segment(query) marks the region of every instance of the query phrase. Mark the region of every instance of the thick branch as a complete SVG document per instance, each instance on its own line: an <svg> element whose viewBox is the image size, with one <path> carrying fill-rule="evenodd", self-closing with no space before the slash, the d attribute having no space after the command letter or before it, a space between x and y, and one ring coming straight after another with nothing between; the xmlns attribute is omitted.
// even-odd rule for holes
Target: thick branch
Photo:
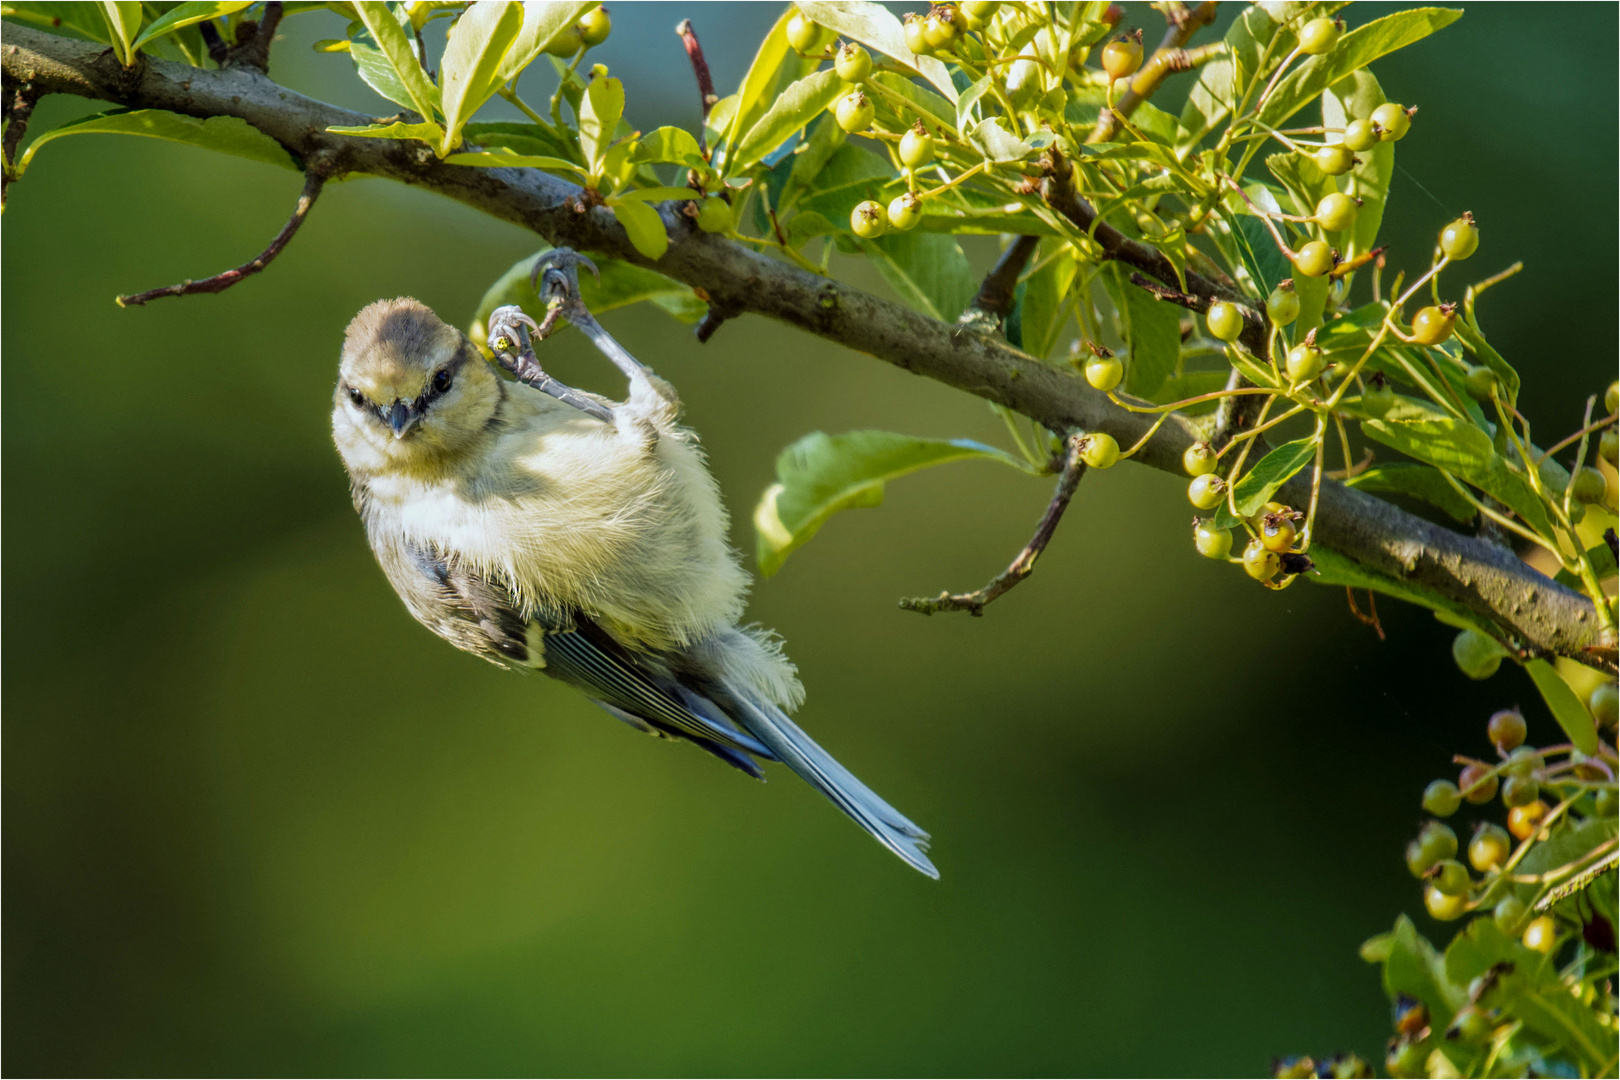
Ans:
<svg viewBox="0 0 1620 1080"><path fill-rule="evenodd" d="M1032 537L1007 569L981 589L965 594L942 593L936 598L901 599L900 608L928 615L941 611L969 611L972 616L982 617L984 607L1010 590L1031 574L1035 564L1050 542L1086 470L1081 454L1087 435L1070 434L1065 441L1065 453L1059 479L1050 502Z"/></svg>
<svg viewBox="0 0 1620 1080"><path fill-rule="evenodd" d="M205 117L239 116L304 160L321 151L332 154L333 171L365 172L439 192L504 221L529 228L551 242L647 265L738 309L761 314L1006 406L1056 431L1102 431L1131 446L1149 432L1147 415L1122 411L1079 376L1041 363L992 337L934 319L701 231L670 204L660 208L672 243L659 261L648 260L633 247L611 213L601 206L578 211L579 188L535 169L482 169L440 163L423 143L330 136L324 129L336 125L364 124L371 118L311 100L250 71L206 71L150 58L125 74L103 48L8 24L0 58L7 81L32 82L41 90ZM1531 649L1613 665L1614 642L1599 640L1598 618L1589 600L1534 571L1511 553L1479 539L1462 536L1354 489L1323 480L1314 531L1316 541L1361 565L1473 611ZM1200 435L1195 424L1173 415L1132 459L1180 475L1182 453ZM1279 497L1293 505L1308 505L1310 477L1294 477ZM1188 275L1189 292L1218 291L1212 281ZM1143 252L1144 263L1174 273Z"/></svg>
<svg viewBox="0 0 1620 1080"><path fill-rule="evenodd" d="M246 264L199 281L187 280L175 285L162 287L131 295L121 295L115 299L120 307L141 306L154 299L170 296L219 293L264 270L283 250L298 230L321 192L325 178L317 168L311 167L306 171L304 186L291 217L263 252Z"/></svg>

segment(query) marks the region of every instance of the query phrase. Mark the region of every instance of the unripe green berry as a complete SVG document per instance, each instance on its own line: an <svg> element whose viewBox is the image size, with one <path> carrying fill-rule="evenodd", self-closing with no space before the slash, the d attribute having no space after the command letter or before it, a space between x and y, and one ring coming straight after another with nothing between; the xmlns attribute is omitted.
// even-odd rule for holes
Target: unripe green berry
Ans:
<svg viewBox="0 0 1620 1080"><path fill-rule="evenodd" d="M1266 582L1275 577L1282 567L1279 555L1265 546L1262 542L1257 539L1249 542L1242 555L1242 562L1245 572L1256 581Z"/></svg>
<svg viewBox="0 0 1620 1080"><path fill-rule="evenodd" d="M1465 377L1465 389L1469 396L1483 403L1489 403L1500 387L1500 383L1496 373L1485 365L1470 367Z"/></svg>
<svg viewBox="0 0 1620 1080"><path fill-rule="evenodd" d="M1099 469L1109 468L1119 460L1120 449L1116 440L1110 435L1098 432L1086 435L1081 439L1080 452L1081 458L1087 466Z"/></svg>
<svg viewBox="0 0 1620 1080"><path fill-rule="evenodd" d="M1282 514L1267 513L1262 519L1259 538L1263 546L1272 551L1281 554L1290 551L1297 534L1296 526L1290 518Z"/></svg>
<svg viewBox="0 0 1620 1080"><path fill-rule="evenodd" d="M994 15L1000 4L999 0L967 0L959 6L959 11L979 23L987 23Z"/></svg>
<svg viewBox="0 0 1620 1080"><path fill-rule="evenodd" d="M1487 1015L1477 1006L1469 1005L1457 1012L1445 1033L1445 1038L1469 1047L1479 1046L1486 1042L1493 1030L1493 1026Z"/></svg>
<svg viewBox="0 0 1620 1080"><path fill-rule="evenodd" d="M1427 821L1421 829L1418 838L1418 842L1428 861L1427 866L1431 866L1444 860L1454 858L1459 850L1457 837L1450 827L1438 821Z"/></svg>
<svg viewBox="0 0 1620 1080"><path fill-rule="evenodd" d="M1087 361L1084 368L1085 378L1092 387L1100 391L1107 392L1117 387L1122 379L1124 371L1122 362L1113 357L1095 357Z"/></svg>
<svg viewBox="0 0 1620 1080"><path fill-rule="evenodd" d="M1212 446L1206 442L1198 442L1188 447L1183 456L1183 467L1190 476L1203 476L1214 472L1218 464L1218 458Z"/></svg>
<svg viewBox="0 0 1620 1080"><path fill-rule="evenodd" d="M1594 797L1594 815L1601 818L1613 818L1617 816L1617 810L1620 810L1620 795L1612 788L1606 788L1598 791Z"/></svg>
<svg viewBox="0 0 1620 1080"><path fill-rule="evenodd" d="M1296 270L1307 277L1320 277L1332 270L1334 265L1333 249L1324 241L1314 240L1306 243L1295 254L1293 262Z"/></svg>
<svg viewBox="0 0 1620 1080"><path fill-rule="evenodd" d="M1467 869L1459 862L1454 859L1446 859L1438 863L1431 871L1430 884L1449 896L1465 895L1471 886L1472 881Z"/></svg>
<svg viewBox="0 0 1620 1080"><path fill-rule="evenodd" d="M1589 696L1587 706L1599 727L1614 727L1620 715L1620 695L1614 683L1605 682L1596 687Z"/></svg>
<svg viewBox="0 0 1620 1080"><path fill-rule="evenodd" d="M579 21L578 26L584 43L590 47L598 46L607 40L611 31L611 20L607 8L598 7L584 15Z"/></svg>
<svg viewBox="0 0 1620 1080"><path fill-rule="evenodd" d="M1386 382L1376 379L1366 387L1361 397L1361 410L1368 415L1377 418L1386 415L1394 404L1396 395L1392 387Z"/></svg>
<svg viewBox="0 0 1620 1080"><path fill-rule="evenodd" d="M1611 383L1604 396L1604 403L1606 411L1609 415L1614 415L1620 408L1620 381Z"/></svg>
<svg viewBox="0 0 1620 1080"><path fill-rule="evenodd" d="M1205 510L1212 509L1220 503L1226 494L1226 482L1214 473L1196 476L1188 486L1188 498L1195 507Z"/></svg>
<svg viewBox="0 0 1620 1080"><path fill-rule="evenodd" d="M1320 17L1306 23L1299 33L1299 48L1301 52L1310 55L1321 55L1331 51L1338 41L1341 34L1341 28L1332 18Z"/></svg>
<svg viewBox="0 0 1620 1080"><path fill-rule="evenodd" d="M1137 41L1129 39L1121 39L1106 44L1101 55L1101 64L1111 80L1125 78L1135 73L1141 66L1143 54L1142 45Z"/></svg>
<svg viewBox="0 0 1620 1080"><path fill-rule="evenodd" d="M1411 122L1410 116L1400 105L1392 102L1386 102L1375 109L1371 117L1372 122L1381 128L1381 141L1399 141L1409 130Z"/></svg>
<svg viewBox="0 0 1620 1080"><path fill-rule="evenodd" d="M1509 896L1496 903L1492 916L1497 928L1505 935L1515 937L1520 934L1525 916L1528 912L1527 905L1515 896Z"/></svg>
<svg viewBox="0 0 1620 1080"><path fill-rule="evenodd" d="M566 27L558 32L542 50L549 54L566 58L571 57L577 53L584 45L583 35L578 25L574 24Z"/></svg>
<svg viewBox="0 0 1620 1080"><path fill-rule="evenodd" d="M1422 805L1425 811L1437 817L1449 817L1459 809L1462 800L1456 785L1449 780L1435 780L1428 785L1423 793Z"/></svg>
<svg viewBox="0 0 1620 1080"><path fill-rule="evenodd" d="M1440 232L1439 245L1444 255L1455 261L1466 259L1477 250L1479 243L1479 231L1471 213L1465 212L1461 217L1450 223Z"/></svg>
<svg viewBox="0 0 1620 1080"><path fill-rule="evenodd" d="M929 45L935 50L949 47L958 38L957 14L954 5L946 4L935 7L924 19L924 34Z"/></svg>
<svg viewBox="0 0 1620 1080"><path fill-rule="evenodd" d="M851 229L861 238L872 239L882 235L888 227L888 221L886 211L880 203L872 200L866 200L857 205L851 215Z"/></svg>
<svg viewBox="0 0 1620 1080"><path fill-rule="evenodd" d="M1342 140L1344 145L1353 152L1358 153L1369 150L1379 142L1379 132L1370 119L1358 119L1347 123Z"/></svg>
<svg viewBox="0 0 1620 1080"><path fill-rule="evenodd" d="M844 131L853 133L863 131L869 128L875 116L875 108L863 91L857 90L838 100L835 110L835 120Z"/></svg>
<svg viewBox="0 0 1620 1080"><path fill-rule="evenodd" d="M1549 955L1555 950L1558 940L1557 922L1550 916L1544 915L1532 920L1526 927L1521 939L1522 944L1527 948Z"/></svg>
<svg viewBox="0 0 1620 1080"><path fill-rule="evenodd" d="M906 231L915 227L920 221L923 215L922 202L916 195L908 191L901 194L890 202L887 211L890 226L898 231Z"/></svg>
<svg viewBox="0 0 1620 1080"><path fill-rule="evenodd" d="M1613 428L1602 432L1600 436L1598 450L1600 456L1614 466L1620 456L1620 437Z"/></svg>
<svg viewBox="0 0 1620 1080"><path fill-rule="evenodd" d="M1520 807L1529 805L1537 800L1539 793L1539 786L1536 780L1510 774L1502 783L1501 794L1504 804L1509 807Z"/></svg>
<svg viewBox="0 0 1620 1080"><path fill-rule="evenodd" d="M1195 527L1195 547L1202 556L1212 559L1224 560L1229 557L1232 544L1232 534L1230 530L1216 528L1210 520L1200 518Z"/></svg>
<svg viewBox="0 0 1620 1080"><path fill-rule="evenodd" d="M898 156L905 167L912 169L919 169L929 164L935 158L936 142L934 137L920 122L905 132L900 141L898 148Z"/></svg>
<svg viewBox="0 0 1620 1080"><path fill-rule="evenodd" d="M1456 320L1455 313L1439 306L1428 306L1419 310L1412 320L1412 337L1420 344L1427 346L1436 346L1447 340L1452 334Z"/></svg>
<svg viewBox="0 0 1620 1080"><path fill-rule="evenodd" d="M1468 860L1475 870L1483 873L1497 870L1511 854L1513 846L1511 839L1504 829L1493 823L1482 823L1477 829L1468 846Z"/></svg>
<svg viewBox="0 0 1620 1080"><path fill-rule="evenodd" d="M799 53L813 54L822 52L833 36L832 32L821 26L797 11L789 20L785 30L785 35L790 46Z"/></svg>
<svg viewBox="0 0 1620 1080"><path fill-rule="evenodd" d="M731 208L724 199L718 196L710 196L703 201L698 212L697 223L700 229L707 233L719 233L727 231L733 222Z"/></svg>
<svg viewBox="0 0 1620 1080"><path fill-rule="evenodd" d="M1353 152L1347 147L1340 143L1321 147L1312 154L1312 160L1320 171L1327 175L1335 176L1347 173L1355 166L1357 160Z"/></svg>
<svg viewBox="0 0 1620 1080"><path fill-rule="evenodd" d="M1467 899L1465 895L1450 895L1431 885L1425 888L1424 897L1425 907L1431 917L1443 921L1451 921L1461 917L1467 910Z"/></svg>
<svg viewBox="0 0 1620 1080"><path fill-rule="evenodd" d="M848 42L839 49L834 65L838 77L847 83L855 84L864 81L871 73L873 64L870 54L858 43Z"/></svg>
<svg viewBox="0 0 1620 1080"><path fill-rule="evenodd" d="M1307 343L1302 342L1289 350L1286 360L1286 368L1290 381L1296 385L1308 383L1319 377L1325 365L1324 355L1321 349Z"/></svg>
<svg viewBox="0 0 1620 1080"><path fill-rule="evenodd" d="M909 51L918 56L928 56L933 54L933 47L929 44L925 31L925 20L914 13L909 13L906 17L903 29L904 40Z"/></svg>
<svg viewBox="0 0 1620 1080"><path fill-rule="evenodd" d="M1236 304L1220 301L1210 305L1206 315L1206 324L1212 336L1224 342L1235 342L1242 334L1244 327L1244 316Z"/></svg>
<svg viewBox="0 0 1620 1080"><path fill-rule="evenodd" d="M1605 498L1607 487L1606 481L1601 471L1590 466L1582 466L1574 474L1572 493L1575 498L1584 503L1595 503L1600 502Z"/></svg>
<svg viewBox="0 0 1620 1080"><path fill-rule="evenodd" d="M1460 791L1468 802L1478 805L1487 804L1495 798L1500 783L1496 774L1492 773L1489 767L1482 764L1471 764L1464 767L1459 776L1458 785Z"/></svg>
<svg viewBox="0 0 1620 1080"><path fill-rule="evenodd" d="M1502 709L1493 714L1488 721L1487 730L1489 738L1498 749L1505 753L1513 750L1524 743L1527 733L1527 726L1523 716L1517 709Z"/></svg>
<svg viewBox="0 0 1620 1080"><path fill-rule="evenodd" d="M1297 294L1293 288L1285 288L1280 286L1268 296L1266 303L1267 316L1275 326L1285 326L1294 322L1298 317L1300 310L1300 302Z"/></svg>
<svg viewBox="0 0 1620 1080"><path fill-rule="evenodd" d="M1355 222L1359 208L1356 200L1347 194L1335 192L1324 197L1317 205L1315 216L1316 223L1326 231L1337 232L1350 228Z"/></svg>
<svg viewBox="0 0 1620 1080"><path fill-rule="evenodd" d="M1462 630L1453 641L1452 651L1454 660L1461 671L1471 679L1482 680L1494 675L1499 668L1502 656L1501 650L1495 641L1473 630Z"/></svg>
<svg viewBox="0 0 1620 1080"><path fill-rule="evenodd" d="M1392 1077L1408 1080L1408 1078L1424 1078L1428 1077L1427 1061L1431 1051L1428 1045L1421 1041L1403 1037L1392 1041L1386 1053L1386 1069Z"/></svg>

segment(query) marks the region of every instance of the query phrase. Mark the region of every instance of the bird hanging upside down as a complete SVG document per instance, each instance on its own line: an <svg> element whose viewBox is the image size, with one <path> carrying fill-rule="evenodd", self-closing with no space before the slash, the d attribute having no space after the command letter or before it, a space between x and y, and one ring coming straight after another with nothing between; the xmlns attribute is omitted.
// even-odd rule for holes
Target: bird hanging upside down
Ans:
<svg viewBox="0 0 1620 1080"><path fill-rule="evenodd" d="M347 328L333 410L334 438L350 478L352 496L380 565L413 616L452 645L509 668L538 669L576 687L613 716L648 734L686 740L756 778L764 779L756 759L785 763L910 865L933 878L939 875L925 854L929 836L853 776L787 718L804 696L794 668L771 633L739 624L749 581L728 541L728 517L693 433L678 425L679 400L671 387L634 358L595 321L578 297L577 265L595 266L568 249L554 249L537 261L534 274L549 314L539 325L514 305L491 314L487 342L514 382L500 377L469 339L414 299L381 300L363 309ZM564 386L543 372L531 346L561 321L577 326L629 379L629 397L622 404Z"/></svg>

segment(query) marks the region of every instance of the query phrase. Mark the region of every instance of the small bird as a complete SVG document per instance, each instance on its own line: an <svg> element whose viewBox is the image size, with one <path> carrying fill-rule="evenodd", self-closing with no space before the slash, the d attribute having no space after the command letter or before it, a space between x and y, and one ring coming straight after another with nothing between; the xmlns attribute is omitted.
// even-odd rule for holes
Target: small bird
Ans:
<svg viewBox="0 0 1620 1080"><path fill-rule="evenodd" d="M415 619L453 645L504 667L544 672L581 690L610 715L647 734L688 741L755 778L765 778L757 760L784 762L909 865L937 879L926 852L929 836L854 777L787 717L804 697L796 669L767 630L739 625L749 580L728 540L728 516L694 433L679 424L680 403L672 387L633 357L596 322L579 298L577 266L596 267L567 248L541 255L532 277L548 311L540 324L513 305L492 313L487 340L505 376L461 333L414 299L380 300L362 309L346 329L332 416L334 439L349 476L352 498L382 570ZM565 386L543 371L532 348L565 320L582 331L629 379L629 397L621 403Z"/></svg>

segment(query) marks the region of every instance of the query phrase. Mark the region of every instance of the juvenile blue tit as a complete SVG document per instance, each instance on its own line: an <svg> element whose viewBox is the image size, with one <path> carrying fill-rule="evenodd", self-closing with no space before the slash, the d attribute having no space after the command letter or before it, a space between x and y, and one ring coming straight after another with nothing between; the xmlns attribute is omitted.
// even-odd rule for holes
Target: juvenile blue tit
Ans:
<svg viewBox="0 0 1620 1080"><path fill-rule="evenodd" d="M926 854L929 836L849 773L788 718L804 695L794 667L769 632L740 624L749 580L728 540L728 516L694 434L680 425L677 394L608 335L579 300L575 266L596 267L567 249L555 249L534 268L549 315L538 325L517 307L500 308L490 318L488 344L512 379L503 378L466 337L414 299L381 300L363 309L347 328L333 408L333 434L350 479L352 497L380 566L414 618L452 644L509 669L540 670L581 690L606 712L646 734L686 740L755 778L764 779L758 760L784 762L909 865L938 878ZM578 328L629 378L629 396L622 404L564 386L542 371L531 346L564 320Z"/></svg>

